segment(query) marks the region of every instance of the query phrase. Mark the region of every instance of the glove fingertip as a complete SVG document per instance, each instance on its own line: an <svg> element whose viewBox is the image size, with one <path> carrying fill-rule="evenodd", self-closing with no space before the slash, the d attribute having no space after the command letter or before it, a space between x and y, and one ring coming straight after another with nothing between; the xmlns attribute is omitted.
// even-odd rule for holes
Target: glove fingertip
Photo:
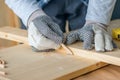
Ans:
<svg viewBox="0 0 120 80"><path fill-rule="evenodd" d="M83 49L88 50L94 49L93 48L92 44L86 44L88 45L84 44L83 47Z"/></svg>
<svg viewBox="0 0 120 80"><path fill-rule="evenodd" d="M39 50L36 48L32 46L31 47L34 52L50 52L55 50L56 49L51 49Z"/></svg>

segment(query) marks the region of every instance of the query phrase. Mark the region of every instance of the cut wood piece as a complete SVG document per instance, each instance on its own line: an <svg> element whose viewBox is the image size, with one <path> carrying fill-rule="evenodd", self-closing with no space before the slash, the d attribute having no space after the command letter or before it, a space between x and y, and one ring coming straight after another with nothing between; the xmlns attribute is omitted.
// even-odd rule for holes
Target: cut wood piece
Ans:
<svg viewBox="0 0 120 80"><path fill-rule="evenodd" d="M0 31L0 36L1 38L15 41L26 44L28 44L27 35L27 31L25 30L20 29L16 28L6 27L0 29L1 33ZM61 44L62 46L66 51L66 53L71 54L73 54L71 50L68 49L70 48L66 48L68 47L63 44ZM3 34L4 34L4 35L3 36Z"/></svg>
<svg viewBox="0 0 120 80"><path fill-rule="evenodd" d="M69 55L60 54L56 52L50 52L46 54L39 52L33 52L29 46L24 44L23 44L21 45L20 45L4 49L0 50L0 56L5 60L9 61L9 64L6 65L9 66L5 69L3 70L9 75L6 75L7 78L13 80L56 80L54 79L61 80L70 80L70 79L78 76L91 71L99 68L106 65L105 63L101 63L98 61L84 58L75 56Z"/></svg>
<svg viewBox="0 0 120 80"><path fill-rule="evenodd" d="M72 53L73 51L75 55L83 57L92 59L104 62L111 64L120 66L120 50L119 49L115 49L117 50L111 52L99 53L94 51L90 51L84 50L82 48L82 43L78 43L68 46L72 51ZM24 42L22 43L28 44L27 39L27 31L13 28L7 27L5 28L1 28L0 31L0 37L3 38L7 39L11 39L15 41ZM4 36L7 35L7 37ZM12 34L12 38L11 36ZM14 39L13 37L14 35Z"/></svg>
<svg viewBox="0 0 120 80"><path fill-rule="evenodd" d="M64 50L65 50L68 55L74 55L74 54L66 45L62 44L61 45Z"/></svg>
<svg viewBox="0 0 120 80"><path fill-rule="evenodd" d="M100 53L93 50L89 51L82 49L81 45L82 47L82 43L76 43L68 47L74 52L74 54L77 56L79 56L87 58L101 61L107 63L115 65L120 66L120 49L115 49L115 50L110 52L106 52Z"/></svg>
<svg viewBox="0 0 120 80"><path fill-rule="evenodd" d="M5 76L0 76L0 80L10 80L10 79L3 77Z"/></svg>
<svg viewBox="0 0 120 80"><path fill-rule="evenodd" d="M72 80L120 80L120 67L118 66L110 65L108 66L107 66L98 70L91 72L88 74L80 76L75 79Z"/></svg>
<svg viewBox="0 0 120 80"><path fill-rule="evenodd" d="M0 29L0 36L1 38L10 40L15 41L22 43L28 44L27 35L27 31L26 30L22 30L17 28L5 27L1 28Z"/></svg>
<svg viewBox="0 0 120 80"><path fill-rule="evenodd" d="M73 78L86 73L102 67L108 65L105 63L101 63L103 62L88 59L72 56L70 55L54 54L53 53L48 56L41 53L40 54L38 53L32 52L30 48L27 47L29 46L22 45L20 46L18 46L11 48L0 51L1 55L5 60L9 61L8 68L5 69L8 73L7 77L11 78L9 79L22 80L47 80L51 79L64 80L69 80ZM28 44L27 41L27 32L24 30L17 29L17 30L13 28L5 27L7 28L1 28L0 36L5 39L13 40L18 42L22 42ZM64 53L64 49L58 51ZM7 36L3 35L6 34ZM32 74L31 72L32 70ZM54 62L55 61L57 62Z"/></svg>

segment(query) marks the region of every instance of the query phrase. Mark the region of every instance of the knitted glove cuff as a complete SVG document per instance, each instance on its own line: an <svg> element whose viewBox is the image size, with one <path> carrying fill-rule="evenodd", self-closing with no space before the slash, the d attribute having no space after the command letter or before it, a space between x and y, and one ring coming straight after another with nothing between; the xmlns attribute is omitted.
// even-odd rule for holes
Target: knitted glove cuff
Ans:
<svg viewBox="0 0 120 80"><path fill-rule="evenodd" d="M104 29L105 30L107 30L108 25L107 25L100 23L89 20L87 20L85 24L86 27L90 25L91 24L95 24Z"/></svg>
<svg viewBox="0 0 120 80"><path fill-rule="evenodd" d="M34 11L31 15L28 20L28 24L29 26L30 22L38 17L46 15L46 13L43 13L45 12L41 9L37 9L39 10Z"/></svg>

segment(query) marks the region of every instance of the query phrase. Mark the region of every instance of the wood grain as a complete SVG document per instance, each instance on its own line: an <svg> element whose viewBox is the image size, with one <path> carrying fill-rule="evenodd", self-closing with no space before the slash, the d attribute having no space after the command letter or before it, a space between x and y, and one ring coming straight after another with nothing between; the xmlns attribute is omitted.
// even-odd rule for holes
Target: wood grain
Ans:
<svg viewBox="0 0 120 80"><path fill-rule="evenodd" d="M81 46L83 44L81 43L76 43L68 47L74 52L74 54L77 56L79 56L87 58L96 60L104 62L115 65L120 66L120 49L115 49L115 50L110 52L106 52L100 53L93 50L87 51L88 50L83 50Z"/></svg>
<svg viewBox="0 0 120 80"><path fill-rule="evenodd" d="M6 26L16 27L20 27L19 19L18 18L12 11L12 10L9 9L5 3L5 0L0 0L0 28ZM17 42L7 41L9 40L0 39L0 46L2 46L7 47L5 46L10 47L12 44L12 46L17 44L15 43Z"/></svg>
<svg viewBox="0 0 120 80"><path fill-rule="evenodd" d="M87 74L80 76L79 77L74 79L75 80L120 80L120 67L111 65L110 65L108 66L107 66L101 69L99 69L88 74Z"/></svg>
<svg viewBox="0 0 120 80"><path fill-rule="evenodd" d="M8 73L7 74L5 77L12 80L56 80L54 79L61 80L68 80L70 79L91 71L99 68L106 65L105 63L101 63L98 61L84 58L70 55L66 55L55 52L43 53L38 52L40 53L33 52L29 46L24 44L16 46L9 48L0 50L0 56L9 63L5 65L8 67L2 70Z"/></svg>
<svg viewBox="0 0 120 80"><path fill-rule="evenodd" d="M21 47L15 47L11 49L11 48L7 50L6 49L2 51L4 55L5 54L7 54L3 56L1 55L2 53L0 52L1 53L0 56L6 60L7 60L9 64L7 66L9 67L4 70L9 73L7 74L9 75L5 76L11 79L20 80L22 77L22 80L27 80L29 74L27 73L30 73L30 77L28 78L32 78L29 80L32 80L34 78L37 80L36 77L39 80L42 78L42 80L44 80L41 73L47 70L49 71L49 73L47 72L44 73L44 78L48 80L51 78L59 80L68 80L72 78L86 73L91 71L102 67L108 64L102 63L98 61L82 58L80 58L84 60L78 60L78 56L77 58L74 56L71 57L67 55L57 54L52 53L53 56L48 56L47 54L47 58L44 54L39 53L35 53L31 51L31 49L27 46L21 45ZM16 29L8 27L4 27L6 28L2 28L0 29L4 32L0 33L1 37L7 39L16 41L21 42L27 43L27 37L26 39L27 33L24 29L21 33L21 31L20 29ZM59 69L61 70L57 75L53 76L55 74L50 74L52 73L57 71L55 70L59 70ZM29 71L29 70L34 67L36 71L37 72L32 71L34 72ZM56 63L53 62L56 61L56 58L61 59ZM50 77L45 77L46 75L50 75ZM41 57L45 58L42 61ZM39 67L43 64L44 67ZM65 51L59 50L63 53ZM4 58L7 57L11 59ZM81 65L84 63L85 63L85 65ZM50 69L49 66L52 66ZM62 68L65 66L65 69ZM36 73L41 72L38 74ZM17 36L14 35L17 34ZM34 56L35 54L36 56L36 57ZM16 75L16 77L13 76ZM1 35L4 34L6 35ZM25 74L20 74L23 73ZM0 78L1 79L4 77ZM24 56L24 60L23 58ZM40 60L38 60L39 58ZM38 62L40 61L40 63ZM15 70L14 68L15 66ZM41 71L42 69L43 71ZM40 74L41 76L39 76ZM7 32L9 33L6 33ZM9 34L10 33L12 34ZM29 66L31 67L28 67ZM28 75L25 75L26 74Z"/></svg>
<svg viewBox="0 0 120 80"><path fill-rule="evenodd" d="M12 10L11 11L5 3L5 0L0 0L0 27L6 26L19 27L20 27L20 25L18 17L14 14Z"/></svg>
<svg viewBox="0 0 120 80"><path fill-rule="evenodd" d="M104 62L115 65L120 66L120 49L115 49L115 50L111 52L100 53L93 51L95 50L89 51L82 49L82 43L80 42L69 46L68 46L74 54L76 56L85 57L83 58L88 58ZM5 28L1 28L0 31L0 37L3 38L12 40L25 43L26 44L28 44L27 37L27 30L25 33L25 30L16 29L14 28L7 27Z"/></svg>

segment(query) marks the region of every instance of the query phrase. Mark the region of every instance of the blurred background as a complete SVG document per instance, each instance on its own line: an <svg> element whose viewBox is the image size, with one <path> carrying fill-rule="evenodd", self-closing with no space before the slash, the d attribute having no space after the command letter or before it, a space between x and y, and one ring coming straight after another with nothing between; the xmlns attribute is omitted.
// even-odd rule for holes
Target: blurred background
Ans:
<svg viewBox="0 0 120 80"><path fill-rule="evenodd" d="M8 26L20 28L21 27L21 23L19 19L7 6L4 2L4 0L0 0L0 28L3 27ZM4 40L5 39L0 39L0 48L7 47L11 46L16 44L16 42Z"/></svg>

